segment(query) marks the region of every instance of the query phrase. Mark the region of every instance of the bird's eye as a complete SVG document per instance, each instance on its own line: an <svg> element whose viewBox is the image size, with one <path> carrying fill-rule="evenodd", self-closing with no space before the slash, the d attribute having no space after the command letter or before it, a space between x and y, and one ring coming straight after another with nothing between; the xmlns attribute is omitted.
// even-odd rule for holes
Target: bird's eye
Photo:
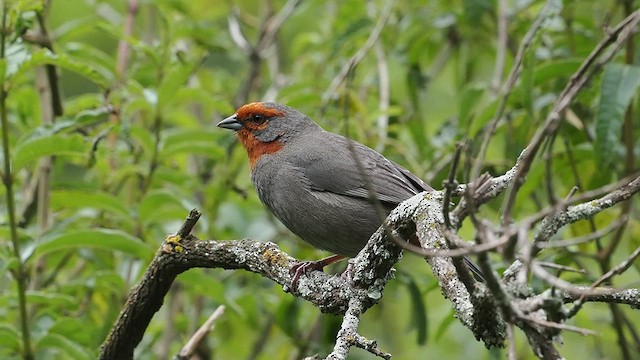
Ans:
<svg viewBox="0 0 640 360"><path fill-rule="evenodd" d="M266 121L266 117L264 115L260 114L254 114L251 119L252 121L253 122L257 124L261 124L265 122Z"/></svg>

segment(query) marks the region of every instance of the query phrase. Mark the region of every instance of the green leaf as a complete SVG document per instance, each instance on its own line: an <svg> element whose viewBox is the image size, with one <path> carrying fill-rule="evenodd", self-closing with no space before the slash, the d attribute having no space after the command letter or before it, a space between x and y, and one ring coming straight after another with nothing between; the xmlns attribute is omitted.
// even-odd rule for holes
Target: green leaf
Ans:
<svg viewBox="0 0 640 360"><path fill-rule="evenodd" d="M187 81L193 69L190 65L179 64L172 67L167 75L163 80L158 89L157 96L158 94L158 107L159 111L174 103L176 93Z"/></svg>
<svg viewBox="0 0 640 360"><path fill-rule="evenodd" d="M598 112L596 116L596 131L595 150L598 161L602 166L606 166L613 160L616 149L619 146L624 116L625 112L637 90L640 83L640 67L621 64L610 64L605 69L602 82L600 99Z"/></svg>
<svg viewBox="0 0 640 360"><path fill-rule="evenodd" d="M64 308L67 310L71 309L77 306L75 298L71 296L63 294L45 291L35 291L31 290L26 293L28 303L33 306L37 305L42 306L47 306Z"/></svg>
<svg viewBox="0 0 640 360"><path fill-rule="evenodd" d="M543 84L551 80L556 80L560 78L565 78L576 71L582 63L582 59L560 59L542 63L536 67L533 75L535 84Z"/></svg>
<svg viewBox="0 0 640 360"><path fill-rule="evenodd" d="M55 334L69 339L73 339L76 343L89 345L95 343L96 328L87 328L85 319L74 317L60 317L49 329L49 334Z"/></svg>
<svg viewBox="0 0 640 360"><path fill-rule="evenodd" d="M7 67L7 60L3 58L1 59L0 60L0 81L4 81L6 73Z"/></svg>
<svg viewBox="0 0 640 360"><path fill-rule="evenodd" d="M37 11L41 11L44 6L44 2L41 0L20 0L18 1L13 1L9 2L10 6L10 10L16 14L20 14L26 12Z"/></svg>
<svg viewBox="0 0 640 360"><path fill-rule="evenodd" d="M522 100L524 107L528 112L531 117L533 117L533 104L535 99L533 97L535 93L534 85L535 87L534 78L535 56L534 52L527 52L523 59L523 63L521 77L521 83L518 88L522 93Z"/></svg>
<svg viewBox="0 0 640 360"><path fill-rule="evenodd" d="M13 161L13 167L15 172L23 167L36 164L36 161L45 156L60 155L66 155L85 156L88 152L90 144L81 136L77 134L73 135L60 135L42 136L28 139L17 145Z"/></svg>
<svg viewBox="0 0 640 360"><path fill-rule="evenodd" d="M115 78L114 70L115 57L114 59L115 53L108 53L92 44L91 45L79 42L70 42L64 44L63 51L71 56L75 59L80 59L84 62L91 65L95 70L102 74L107 78L111 79Z"/></svg>
<svg viewBox="0 0 640 360"><path fill-rule="evenodd" d="M143 224L147 224L161 220L169 220L173 219L177 220L183 218L186 213L195 206L182 199L175 194L166 190L155 190L150 192L142 199L139 209L139 217Z"/></svg>
<svg viewBox="0 0 640 360"><path fill-rule="evenodd" d="M77 61L65 54L55 54L47 49L40 49L32 53L28 56L21 58L9 67L7 71L7 76L6 80L9 81L24 75L31 70L39 66L50 64L66 69L79 74L91 81L102 88L107 89L110 85L111 79L102 74L94 68L84 62Z"/></svg>
<svg viewBox="0 0 640 360"><path fill-rule="evenodd" d="M150 245L146 244L140 239L124 232L117 230L100 228L98 229L82 230L66 232L45 237L41 243L36 246L35 253L38 256L54 251L65 250L76 250L83 247L88 248L96 248L127 253L133 257L145 260L149 259L153 255L154 250Z"/></svg>
<svg viewBox="0 0 640 360"><path fill-rule="evenodd" d="M90 208L99 209L118 216L124 220L131 220L132 215L128 209L121 200L108 193L97 191L67 190L57 190L52 193L51 200L53 208L68 209Z"/></svg>
<svg viewBox="0 0 640 360"><path fill-rule="evenodd" d="M428 339L428 326L427 305L424 300L424 295L420 290L418 286L412 277L408 276L406 277L406 285L409 292L412 308L411 325L417 329L417 343L424 346Z"/></svg>
<svg viewBox="0 0 640 360"><path fill-rule="evenodd" d="M165 135L163 145L160 154L161 158L170 156L181 153L197 154L206 155L214 159L219 159L223 158L225 154L223 149L217 144L220 137L220 132L215 129L175 129Z"/></svg>
<svg viewBox="0 0 640 360"><path fill-rule="evenodd" d="M280 304L276 311L275 315L275 319L276 323L283 332L292 339L296 340L300 333L300 331L297 320L298 320L300 312L300 304L298 299L294 298L290 300L283 300Z"/></svg>
<svg viewBox="0 0 640 360"><path fill-rule="evenodd" d="M35 346L37 350L41 351L45 349L50 348L61 350L65 354L67 358L80 360L85 359L89 360L95 358L95 354L91 354L89 350L74 342L68 338L58 334L50 333L44 336L37 341Z"/></svg>
<svg viewBox="0 0 640 360"><path fill-rule="evenodd" d="M133 139L134 139L136 144L139 144L147 155L150 156L154 150L155 146L155 141L153 136L151 132L147 129L143 127L134 125L128 129L129 133L128 135Z"/></svg>
<svg viewBox="0 0 640 360"><path fill-rule="evenodd" d="M436 341L439 341L446 331L454 321L455 319L454 312L455 311L451 310L448 316L444 318L442 322L439 325L436 331L435 338Z"/></svg>
<svg viewBox="0 0 640 360"><path fill-rule="evenodd" d="M468 124L470 120L473 116L477 109L478 105L484 94L486 90L486 86L478 84L473 84L470 86L466 86L463 91L460 99L459 112L459 119L460 123L464 126Z"/></svg>
<svg viewBox="0 0 640 360"><path fill-rule="evenodd" d="M467 134L471 137L475 137L494 117L498 107L498 101L500 100L495 99L494 101L488 102L483 103L476 112L477 114L472 120L466 128L467 130Z"/></svg>
<svg viewBox="0 0 640 360"><path fill-rule="evenodd" d="M474 26L478 26L478 21L484 14L489 13L494 13L494 5L493 1L489 0L463 0L464 10L464 15L466 19L470 24L474 24Z"/></svg>
<svg viewBox="0 0 640 360"><path fill-rule="evenodd" d="M20 333L18 329L12 324L6 323L0 323L0 346L4 349L12 349L15 351L20 351L22 344Z"/></svg>
<svg viewBox="0 0 640 360"><path fill-rule="evenodd" d="M48 126L44 126L34 129L32 133L42 135L48 134L50 135L63 132L70 132L76 129L86 127L105 120L109 110L107 107L101 107L94 109L90 109L81 111L73 117L73 119L63 118Z"/></svg>

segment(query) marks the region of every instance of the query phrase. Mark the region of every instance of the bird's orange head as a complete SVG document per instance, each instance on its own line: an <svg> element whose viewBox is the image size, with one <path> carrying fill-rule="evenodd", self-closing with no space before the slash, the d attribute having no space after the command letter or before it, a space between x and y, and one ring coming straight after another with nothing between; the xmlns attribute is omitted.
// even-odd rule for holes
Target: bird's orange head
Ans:
<svg viewBox="0 0 640 360"><path fill-rule="evenodd" d="M266 102L253 102L240 107L235 114L218 123L217 126L235 131L241 143L247 152L252 169L261 156L277 152L283 148L287 142L309 128L320 128L305 115L294 109L281 104Z"/></svg>

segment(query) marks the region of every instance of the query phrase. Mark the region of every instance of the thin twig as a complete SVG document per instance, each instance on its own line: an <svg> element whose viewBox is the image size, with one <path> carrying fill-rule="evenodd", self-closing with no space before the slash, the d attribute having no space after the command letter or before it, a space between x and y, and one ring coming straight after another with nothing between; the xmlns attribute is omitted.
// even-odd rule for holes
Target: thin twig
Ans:
<svg viewBox="0 0 640 360"><path fill-rule="evenodd" d="M198 209L192 209L183 223L181 227L176 234L182 238L187 237L190 233L202 214Z"/></svg>
<svg viewBox="0 0 640 360"><path fill-rule="evenodd" d="M336 93L339 87L347 78L351 74L353 69L362 61L370 49L374 46L383 30L392 12L391 10L396 0L388 0L384 8L381 12L377 23L362 47L345 63L337 75L332 81L322 97L321 108L325 108L329 101Z"/></svg>
<svg viewBox="0 0 640 360"><path fill-rule="evenodd" d="M562 324L549 321L530 316L526 315L520 315L521 319L546 327L556 329L569 331L578 333L585 336L589 335L596 336L600 334L595 331L578 327L565 324Z"/></svg>
<svg viewBox="0 0 640 360"><path fill-rule="evenodd" d="M614 57L617 51L636 28L640 20L640 9L626 18L599 43L585 60L561 93L552 110L548 114L544 124L536 133L525 150L521 163L510 190L508 191L504 202L503 223L508 223L511 217L511 212L518 192L538 150L544 139L554 133L562 119L561 115L589 79ZM610 46L611 50L607 53L604 52Z"/></svg>
<svg viewBox="0 0 640 360"><path fill-rule="evenodd" d="M564 211L557 211L551 216L546 217L543 221L533 241L537 242L546 241L556 234L559 229L565 225L581 220L589 218L606 209L620 202L627 200L632 196L640 191L640 176L629 183L600 198L589 202L571 206Z"/></svg>
<svg viewBox="0 0 640 360"><path fill-rule="evenodd" d="M608 272L604 274L593 283L590 287L596 287L612 278L613 276L621 274L627 270L640 255L640 246L623 261L618 265L613 268Z"/></svg>
<svg viewBox="0 0 640 360"><path fill-rule="evenodd" d="M0 117L4 170L1 177L5 187L5 194L7 202L6 206L8 217L8 225L10 229L11 241L13 253L15 270L12 273L16 281L18 299L19 317L21 332L23 351L23 358L26 360L34 360L34 354L31 345L31 334L30 330L26 296L27 274L21 255L20 242L17 231L16 210L16 205L14 195L14 175L11 170L11 154L9 140L9 124L7 110L7 100L8 94L4 82L0 83ZM0 31L0 59L6 61L6 46L8 33L4 31ZM2 3L2 29L7 29L8 5L6 1Z"/></svg>
<svg viewBox="0 0 640 360"><path fill-rule="evenodd" d="M514 327L512 323L509 323L507 327L508 348L507 352L508 358L508 360L517 360L517 356L516 345Z"/></svg>
<svg viewBox="0 0 640 360"><path fill-rule="evenodd" d="M133 34L133 27L135 18L138 12L139 7L138 0L129 0L127 7L127 12L123 28L123 33L124 37L118 41L118 44L116 58L116 72L117 80L120 84L124 79L124 77L127 67L129 55L129 43L125 39Z"/></svg>
<svg viewBox="0 0 640 360"><path fill-rule="evenodd" d="M380 42L376 42L374 47L377 63L379 87L379 97L378 108L379 114L377 118L378 139L376 147L376 150L380 152L383 150L387 140L388 134L388 130L389 116L388 112L390 103L390 83L389 72L385 52Z"/></svg>
<svg viewBox="0 0 640 360"><path fill-rule="evenodd" d="M576 294L591 296L595 295L612 293L615 289L592 289L590 288L586 289L583 287L576 286L551 274L544 269L537 261L533 260L530 266L532 273L549 284L557 288Z"/></svg>
<svg viewBox="0 0 640 360"><path fill-rule="evenodd" d="M508 4L506 0L498 0L497 3L497 41L496 58L493 77L491 83L491 87L495 94L499 92L502 81L502 77L504 70L508 37L507 33L508 23Z"/></svg>
<svg viewBox="0 0 640 360"><path fill-rule="evenodd" d="M537 32L540 28L543 22L554 7L553 1L548 0L545 6L541 11L523 39L517 53L510 73L502 89L502 96L495 114L486 132L475 162L470 175L471 182L479 176L481 167L484 161L489 143L495 132L498 123L502 117L509 97L521 71L524 55L531 45Z"/></svg>
<svg viewBox="0 0 640 360"><path fill-rule="evenodd" d="M591 241L595 239L601 238L611 232L615 230L626 223L627 219L625 216L614 221L606 227L591 233L586 234L586 235L568 239L563 240L547 241L543 241L536 243L536 246L540 248L564 248L580 244Z"/></svg>
<svg viewBox="0 0 640 360"><path fill-rule="evenodd" d="M576 269L571 267L553 263L538 261L538 264L543 267L559 270L569 272L573 272L583 274L587 272L583 269Z"/></svg>
<svg viewBox="0 0 640 360"><path fill-rule="evenodd" d="M199 345L202 341L214 327L215 323L224 313L225 308L224 305L219 305L216 309L208 319L203 324L193 335L179 352L173 359L176 360L187 360L191 359Z"/></svg>
<svg viewBox="0 0 640 360"><path fill-rule="evenodd" d="M446 189L443 200L443 215L445 224L450 230L452 227L451 221L449 216L451 193L458 185L455 179L456 174L458 165L462 150L465 145L461 143L456 144L456 149L450 168L448 179L444 184L445 189Z"/></svg>
<svg viewBox="0 0 640 360"><path fill-rule="evenodd" d="M274 15L267 14L259 33L255 46L251 45L243 33L238 19L239 15L239 10L234 7L228 18L228 25L230 34L232 39L239 48L248 56L250 65L246 79L240 87L234 99L234 106L238 107L247 102L251 93L256 89L259 83L260 69L263 60L268 49L272 47L275 42L276 35L286 20L292 15L294 10L299 4L301 0L288 0L279 12Z"/></svg>

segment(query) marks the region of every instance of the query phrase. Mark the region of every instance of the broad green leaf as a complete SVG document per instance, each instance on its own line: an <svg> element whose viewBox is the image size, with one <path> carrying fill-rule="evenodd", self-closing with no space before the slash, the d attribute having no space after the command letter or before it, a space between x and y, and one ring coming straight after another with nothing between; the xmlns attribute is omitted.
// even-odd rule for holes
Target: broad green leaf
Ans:
<svg viewBox="0 0 640 360"><path fill-rule="evenodd" d="M165 109L174 102L176 93L187 81L193 69L190 64L177 64L171 68L169 72L160 85L157 93L158 97L158 108L160 112Z"/></svg>
<svg viewBox="0 0 640 360"><path fill-rule="evenodd" d="M1 59L0 60L0 81L4 81L5 75L6 75L7 65L7 60L3 58Z"/></svg>
<svg viewBox="0 0 640 360"><path fill-rule="evenodd" d="M0 274L3 274L6 270L10 270L14 271L17 270L18 260L14 255L13 250L13 246L10 241L11 237L11 232L8 226L0 226L0 240L6 240L7 246L4 246L0 252ZM20 255L23 261L32 253L34 241L29 233L25 229L17 228L18 243L20 250Z"/></svg>
<svg viewBox="0 0 640 360"><path fill-rule="evenodd" d="M32 53L21 62L14 64L7 72L7 80L10 81L25 74L38 66L49 64L57 66L77 73L91 81L102 88L107 89L110 85L111 79L84 62L77 61L65 54L55 54L47 49L40 49Z"/></svg>
<svg viewBox="0 0 640 360"><path fill-rule="evenodd" d="M35 345L36 349L40 351L44 349L51 348L60 350L65 354L67 358L72 359L81 360L85 359L89 360L95 358L95 354L93 354L87 349L76 343L69 338L55 333L49 333L38 340Z"/></svg>
<svg viewBox="0 0 640 360"><path fill-rule="evenodd" d="M143 127L139 126L131 126L128 130L130 135L142 148L147 156L151 157L151 155L154 150L155 145L155 141L152 133L147 129Z"/></svg>
<svg viewBox="0 0 640 360"><path fill-rule="evenodd" d="M446 333L447 330L455 320L454 312L453 309L452 309L447 317L446 316L440 324L439 324L435 334L435 339L436 341L440 340L442 336Z"/></svg>
<svg viewBox="0 0 640 360"><path fill-rule="evenodd" d="M367 17L362 17L358 19L354 19L347 24L349 24L346 29L336 35L334 43L332 41L331 57L336 57L344 48L345 44L352 44L355 38L362 35L360 34L364 32L370 31L372 24L371 20Z"/></svg>
<svg viewBox="0 0 640 360"><path fill-rule="evenodd" d="M18 352L21 348L22 344L20 333L20 331L12 324L2 322L0 325L0 347L7 349L12 349Z"/></svg>
<svg viewBox="0 0 640 360"><path fill-rule="evenodd" d="M27 302L31 305L59 307L67 309L67 310L75 308L77 306L76 301L74 297L64 294L56 293L45 291L35 291L31 290L26 293L27 298Z"/></svg>
<svg viewBox="0 0 640 360"><path fill-rule="evenodd" d="M13 160L13 168L15 172L25 166L32 166L36 164L37 160L44 156L61 155L86 156L90 145L83 137L77 134L73 135L56 135L31 138L19 144L16 148Z"/></svg>
<svg viewBox="0 0 640 360"><path fill-rule="evenodd" d="M221 159L224 155L224 151L218 144L218 140L221 135L217 129L209 128L204 128L200 129L179 129L173 130L165 136L160 156L167 157L180 153L199 154L206 155L214 159Z"/></svg>
<svg viewBox="0 0 640 360"><path fill-rule="evenodd" d="M459 112L459 120L462 125L467 125L477 109L478 105L484 94L486 90L486 86L477 84L473 84L473 85L465 87L463 91L460 99Z"/></svg>
<svg viewBox="0 0 640 360"><path fill-rule="evenodd" d="M488 125L495 115L498 107L498 100L494 100L490 102L485 102L477 111L477 115L473 117L471 123L466 127L468 136L475 137L484 127Z"/></svg>
<svg viewBox="0 0 640 360"><path fill-rule="evenodd" d="M65 209L93 208L102 210L116 215L125 220L131 220L131 214L129 210L120 199L110 194L99 191L65 190L55 190L52 194L51 200L53 208Z"/></svg>
<svg viewBox="0 0 640 360"><path fill-rule="evenodd" d="M298 325L298 321L300 310L300 303L298 299L294 298L290 300L283 300L280 304L276 311L275 315L275 319L276 323L279 327L286 335L295 340L299 336L300 330Z"/></svg>
<svg viewBox="0 0 640 360"><path fill-rule="evenodd" d="M62 317L55 322L49 329L49 334L56 334L73 340L81 344L91 344L95 342L95 335L97 328L87 328L85 319L73 317Z"/></svg>
<svg viewBox="0 0 640 360"><path fill-rule="evenodd" d="M407 279L406 283L409 293L412 307L411 326L417 328L417 344L423 345L428 341L428 326L427 305L424 300L425 296L420 290L417 284L411 276L407 275L406 278Z"/></svg>
<svg viewBox="0 0 640 360"><path fill-rule="evenodd" d="M480 18L484 15L490 13L494 13L494 2L490 0L463 0L464 10L464 15L468 23L478 26Z"/></svg>
<svg viewBox="0 0 640 360"><path fill-rule="evenodd" d="M628 254L633 253L640 245L640 221L634 218L630 218L627 227L627 232L629 235L630 240L628 246ZM636 273L640 273L640 261L634 261L634 266Z"/></svg>
<svg viewBox="0 0 640 360"><path fill-rule="evenodd" d="M97 248L106 250L123 252L137 258L148 260L153 254L154 250L150 245L146 244L140 239L124 232L118 230L99 228L95 229L71 231L46 237L37 246L35 251L36 257L53 251L64 250L76 250L83 247L90 248Z"/></svg>
<svg viewBox="0 0 640 360"><path fill-rule="evenodd" d="M18 1L13 1L7 2L10 6L9 10L17 14L21 14L25 12L37 11L41 11L44 6L44 2L41 0L20 0Z"/></svg>
<svg viewBox="0 0 640 360"><path fill-rule="evenodd" d="M157 64L160 60L157 47L149 45L133 36L125 35L122 31L122 26L117 26L117 24L110 22L106 22L98 22L95 27L99 30L111 34L115 38L119 40L125 41L130 44L132 48L135 53L144 53L152 62Z"/></svg>
<svg viewBox="0 0 640 360"><path fill-rule="evenodd" d="M596 133L595 148L596 156L600 164L604 166L608 165L615 157L616 148L619 146L625 111L635 94L637 89L640 84L640 67L615 63L608 65L605 69L603 77L598 111L596 117Z"/></svg>
<svg viewBox="0 0 640 360"><path fill-rule="evenodd" d="M19 227L16 230L18 237L18 241L21 242L27 241L31 239L31 235L24 229ZM11 232L9 227L5 224L1 225L0 228L0 239L5 239L8 241L11 237Z"/></svg>
<svg viewBox="0 0 640 360"><path fill-rule="evenodd" d="M85 44L80 42L72 42L64 44L65 53L67 53L75 59L81 59L92 66L97 71L105 75L105 77L110 79L115 78L115 74L113 72L113 65L115 62L115 53L110 54L92 45Z"/></svg>
<svg viewBox="0 0 640 360"><path fill-rule="evenodd" d="M560 59L558 60L550 61L539 64L535 69L534 75L534 82L537 84L543 84L550 80L556 80L559 78L568 77L578 69L582 62L582 59Z"/></svg>
<svg viewBox="0 0 640 360"><path fill-rule="evenodd" d="M175 219L176 220L183 218L193 206L182 199L178 195L167 190L156 190L148 193L141 202L139 207L138 214L141 221L146 224L159 220Z"/></svg>
<svg viewBox="0 0 640 360"><path fill-rule="evenodd" d="M526 110L528 111L529 116L533 117L534 113L533 108L534 99L533 97L535 93L534 86L535 86L534 79L534 69L536 60L534 52L529 52L524 56L521 77L521 83L518 90L521 90L523 96L522 101Z"/></svg>
<svg viewBox="0 0 640 360"><path fill-rule="evenodd" d="M63 117L51 125L45 125L37 127L31 130L27 135L23 136L21 141L28 142L37 138L41 138L64 132L70 132L76 129L92 125L104 120L109 112L109 108L104 106L99 108L83 110L79 112L71 119Z"/></svg>
<svg viewBox="0 0 640 360"><path fill-rule="evenodd" d="M9 45L6 50L6 65L5 80L9 80L20 68L24 64L30 59L31 55L28 45L23 42L16 42Z"/></svg>
<svg viewBox="0 0 640 360"><path fill-rule="evenodd" d="M92 289L109 289L109 291L113 291L119 289L126 289L127 286L121 276L119 276L116 272L110 271L99 271L93 274L92 274L91 278L87 279L85 286Z"/></svg>

